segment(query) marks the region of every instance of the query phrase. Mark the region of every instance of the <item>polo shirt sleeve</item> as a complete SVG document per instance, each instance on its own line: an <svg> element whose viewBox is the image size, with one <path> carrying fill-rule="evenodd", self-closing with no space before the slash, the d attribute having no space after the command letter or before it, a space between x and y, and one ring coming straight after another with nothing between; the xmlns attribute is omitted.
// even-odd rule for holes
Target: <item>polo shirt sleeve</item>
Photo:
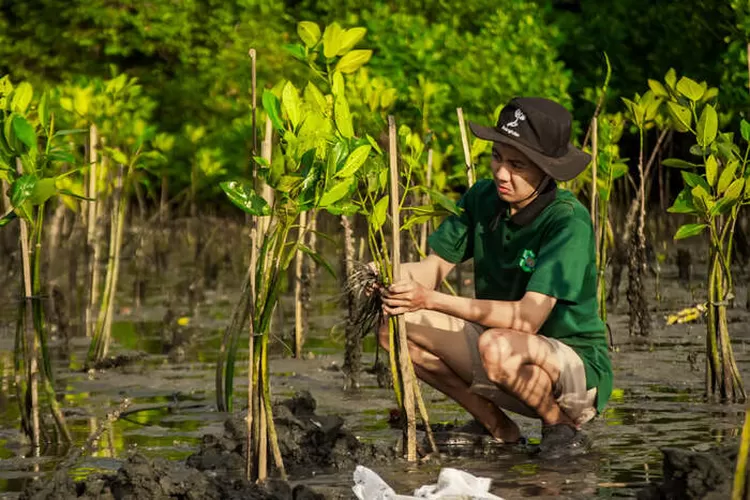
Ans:
<svg viewBox="0 0 750 500"><path fill-rule="evenodd" d="M590 219L573 216L552 222L545 232L542 244L536 257L535 267L528 283L526 290L540 293L573 303L578 302L592 264L595 262L593 234L593 230Z"/></svg>
<svg viewBox="0 0 750 500"><path fill-rule="evenodd" d="M471 200L475 190L470 188L461 198L457 204L463 210L460 216L452 215L448 216L428 238L429 247L439 256L449 262L456 264L466 261L473 256L473 218L471 212Z"/></svg>

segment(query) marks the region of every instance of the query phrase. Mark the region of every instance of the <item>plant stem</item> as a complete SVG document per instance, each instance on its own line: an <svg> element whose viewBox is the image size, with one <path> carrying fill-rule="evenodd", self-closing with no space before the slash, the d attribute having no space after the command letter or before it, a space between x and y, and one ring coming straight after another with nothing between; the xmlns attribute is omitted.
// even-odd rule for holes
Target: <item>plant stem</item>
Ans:
<svg viewBox="0 0 750 500"><path fill-rule="evenodd" d="M304 330L304 313L302 301L302 280L304 253L298 250L295 255L295 269L294 273L295 279L294 297L295 307L295 359L301 359L305 333ZM301 212L299 216L299 223L297 239L298 244L304 243L304 238L307 227L307 212Z"/></svg>
<svg viewBox="0 0 750 500"><path fill-rule="evenodd" d="M457 111L458 118L461 135L463 149L468 182L468 187L473 186L475 177L473 166L471 160L471 154L463 114L463 110L459 107Z"/></svg>
<svg viewBox="0 0 750 500"><path fill-rule="evenodd" d="M430 222L428 221L422 225L420 235L419 249L422 256L426 255L427 251L427 238L429 230ZM428 151L426 179L426 188L430 190L432 183L433 157L433 150L431 147ZM422 203L426 205L429 199L429 194L424 194Z"/></svg>
<svg viewBox="0 0 750 500"><path fill-rule="evenodd" d="M747 476L748 455L750 452L750 410L746 408L744 422L741 437L734 477L732 495L732 500L741 500L745 498L745 492Z"/></svg>
<svg viewBox="0 0 750 500"><path fill-rule="evenodd" d="M597 196L598 188L597 184L598 144L598 118L595 116L592 120L592 159L591 166L592 174L590 204L590 213L594 230L594 234L597 234Z"/></svg>
<svg viewBox="0 0 750 500"><path fill-rule="evenodd" d="M408 462L416 461L416 428L414 398L411 359L410 361L405 318L401 314L396 318L390 318L398 323L399 353L400 360L399 365L404 398L403 407L406 417L406 453ZM394 282L401 279L400 234L400 219L398 207L398 179L396 129L394 116L388 116L389 127L391 214L393 227L392 234L393 241L392 246L393 258L392 256L393 276Z"/></svg>

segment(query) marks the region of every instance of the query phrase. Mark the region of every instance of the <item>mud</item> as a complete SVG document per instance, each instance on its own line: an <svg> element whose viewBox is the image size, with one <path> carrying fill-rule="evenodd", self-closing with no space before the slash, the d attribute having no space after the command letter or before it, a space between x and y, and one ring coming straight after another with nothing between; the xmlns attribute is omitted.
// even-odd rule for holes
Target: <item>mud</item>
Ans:
<svg viewBox="0 0 750 500"><path fill-rule="evenodd" d="M738 448L739 444L735 443L711 450L703 451L696 451L674 448L662 448L664 458L663 467L664 480L659 484L652 484L638 494L637 500L724 500L731 497Z"/></svg>
<svg viewBox="0 0 750 500"><path fill-rule="evenodd" d="M384 445L364 444L344 426L344 419L336 415L316 415L317 402L308 391L302 391L293 397L274 406L274 419L279 440L279 445L286 470L292 476L337 470L351 470L358 464L370 464L383 463L396 457L395 452ZM243 471L245 466L247 431L244 415L236 415L225 421L224 432L221 436L205 435L199 451L187 459L187 465L203 471L214 470Z"/></svg>
<svg viewBox="0 0 750 500"><path fill-rule="evenodd" d="M67 469L59 470L45 480L32 483L19 497L24 500L110 499L117 500L142 499L185 499L320 500L338 497L330 490L327 495L300 484L295 485L278 479L270 479L261 486L245 480L244 475L247 432L243 415L230 416L224 423L224 433L218 436L209 434L204 436L199 451L188 458L185 463L149 458L139 454L131 455L114 475L93 474L83 481L73 482ZM274 405L275 420L285 467L290 475L308 475L332 469L352 469L358 464L381 464L396 457L395 452L384 447L360 442L344 425L344 421L340 416L316 415L316 401L308 391L302 391L293 397Z"/></svg>
<svg viewBox="0 0 750 500"><path fill-rule="evenodd" d="M152 459L136 454L128 458L115 475L92 474L83 481L74 482L66 470L57 471L49 480L34 483L19 496L23 500L70 500L74 499L97 500L175 499L189 500L325 500L324 496L303 485L293 486L284 481L272 480L261 486L236 476L217 475L199 471L182 463L170 461L158 458Z"/></svg>

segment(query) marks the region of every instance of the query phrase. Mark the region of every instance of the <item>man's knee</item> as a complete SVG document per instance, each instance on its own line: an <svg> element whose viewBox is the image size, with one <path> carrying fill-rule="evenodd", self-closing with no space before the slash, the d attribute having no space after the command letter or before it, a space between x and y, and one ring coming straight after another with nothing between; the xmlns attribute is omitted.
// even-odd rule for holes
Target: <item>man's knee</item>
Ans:
<svg viewBox="0 0 750 500"><path fill-rule="evenodd" d="M512 332L498 329L492 329L484 332L478 339L478 348L482 362L487 373L489 379L496 384L503 385L513 378L519 367L514 353L511 340Z"/></svg>

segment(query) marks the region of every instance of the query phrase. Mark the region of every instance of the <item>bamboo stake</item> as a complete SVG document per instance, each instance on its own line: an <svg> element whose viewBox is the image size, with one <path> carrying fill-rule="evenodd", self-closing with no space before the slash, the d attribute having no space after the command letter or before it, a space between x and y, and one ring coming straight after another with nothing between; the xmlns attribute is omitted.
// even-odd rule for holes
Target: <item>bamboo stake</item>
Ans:
<svg viewBox="0 0 750 500"><path fill-rule="evenodd" d="M38 353L38 346L35 332L33 327L32 306L32 279L31 270L28 225L26 219L20 218L20 240L23 274L25 311L24 342L28 342L31 336L29 359L28 374L31 410L31 417L32 443L34 456L38 456L40 449L40 427L38 397L38 380L39 374L37 357ZM23 167L20 159L16 157L16 168L19 175L23 175Z"/></svg>
<svg viewBox="0 0 750 500"><path fill-rule="evenodd" d="M89 144L89 173L87 197L94 200L87 203L87 253L94 256L92 260L89 264L89 272L92 280L88 306L85 311L85 329L87 337L91 337L93 329L93 314L94 308L98 299L98 261L96 259L99 255L94 249L94 244L98 210L97 191L97 187L98 173L97 169L98 155L98 131L96 125L90 125ZM93 280L95 275L97 277L97 281Z"/></svg>
<svg viewBox="0 0 750 500"><path fill-rule="evenodd" d="M257 454L258 464L258 482L266 481L267 477L267 465L268 437L267 414L265 400L260 396L259 409L259 419L260 423L259 427L258 444ZM262 389L259 388L259 395L262 394ZM259 386L265 382L261 381Z"/></svg>
<svg viewBox="0 0 750 500"><path fill-rule="evenodd" d="M427 237L428 235L430 222L428 221L422 225L421 230L419 247L422 255L426 255L427 251ZM428 151L426 179L426 187L427 189L431 188L433 164L433 150L431 147ZM423 204L426 204L429 197L426 193L423 197Z"/></svg>
<svg viewBox="0 0 750 500"><path fill-rule="evenodd" d="M301 359L305 333L303 321L302 286L302 281L304 253L298 250L295 256L295 286L294 290L295 312L295 359ZM297 242L301 245L304 241L304 237L307 227L307 212L300 212Z"/></svg>
<svg viewBox="0 0 750 500"><path fill-rule="evenodd" d="M750 42L748 42L747 47L747 54L748 74L748 87L750 91Z"/></svg>
<svg viewBox="0 0 750 500"><path fill-rule="evenodd" d="M474 171L471 159L471 155L469 143L464 120L462 108L458 107L457 110L463 148L468 181L468 186L471 187L474 183Z"/></svg>
<svg viewBox="0 0 750 500"><path fill-rule="evenodd" d="M407 460L411 462L416 461L416 428L413 380L411 362L409 355L405 317L400 314L396 319L398 327L399 355L399 364L403 386L403 401L404 411L407 419L405 432L406 440ZM390 182L390 200L393 231L392 238L392 253L393 279L396 283L401 279L400 230L398 170L397 159L396 125L394 116L389 116Z"/></svg>
<svg viewBox="0 0 750 500"><path fill-rule="evenodd" d="M594 226L594 234L597 234L597 195L598 191L597 186L598 149L598 118L594 117L592 121L592 167L591 202L591 207L590 211L591 213L592 223Z"/></svg>

